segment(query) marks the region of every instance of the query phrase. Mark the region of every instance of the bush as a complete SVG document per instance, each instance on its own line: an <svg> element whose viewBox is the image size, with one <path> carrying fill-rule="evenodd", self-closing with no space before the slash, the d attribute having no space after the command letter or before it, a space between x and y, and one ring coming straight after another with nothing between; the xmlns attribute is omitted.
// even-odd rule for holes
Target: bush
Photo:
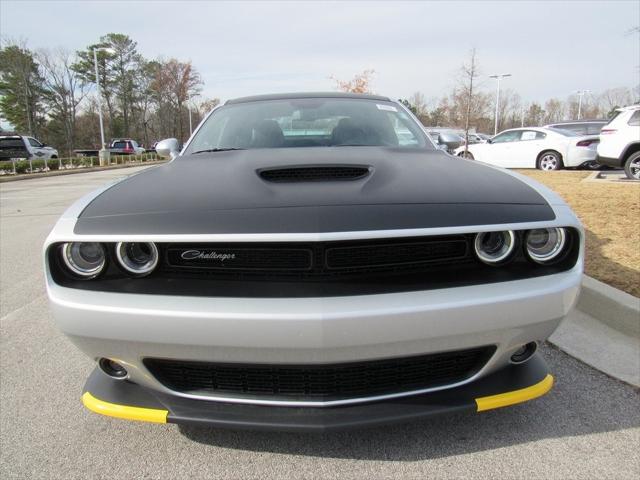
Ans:
<svg viewBox="0 0 640 480"><path fill-rule="evenodd" d="M99 166L99 159L96 157L74 157L72 158L50 159L46 161L46 168L51 171L62 169L88 168L94 166ZM146 153L141 155L112 155L110 161L110 165L121 165L161 160L156 153ZM15 174L21 174L30 173L29 169L30 167L29 160L17 160L15 163ZM13 162L9 161L0 161L0 174L13 174ZM41 159L32 159L31 164L34 172L45 172L45 160Z"/></svg>

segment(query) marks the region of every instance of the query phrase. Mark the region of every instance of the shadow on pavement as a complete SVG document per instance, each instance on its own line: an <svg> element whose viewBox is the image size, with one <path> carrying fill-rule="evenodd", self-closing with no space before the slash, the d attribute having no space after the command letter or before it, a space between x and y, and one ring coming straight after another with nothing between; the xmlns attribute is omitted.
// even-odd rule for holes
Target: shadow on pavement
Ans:
<svg viewBox="0 0 640 480"><path fill-rule="evenodd" d="M446 457L501 448L548 438L561 438L640 427L640 396L638 390L609 377L546 345L542 352L557 380L554 389L546 396L528 403L475 415L463 414L431 418L416 423L324 434L304 434L273 432L234 431L184 425L179 427L181 434L192 441L218 447L251 451L331 458L400 461L412 461Z"/></svg>

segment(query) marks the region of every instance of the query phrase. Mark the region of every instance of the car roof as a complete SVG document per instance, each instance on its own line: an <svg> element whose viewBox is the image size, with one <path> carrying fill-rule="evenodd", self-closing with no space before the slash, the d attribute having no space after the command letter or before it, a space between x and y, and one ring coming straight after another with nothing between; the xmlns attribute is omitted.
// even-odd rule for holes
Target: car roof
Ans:
<svg viewBox="0 0 640 480"><path fill-rule="evenodd" d="M599 123L606 123L609 121L605 119L584 119L582 120L578 120L566 121L554 122L547 125L563 125L578 124Z"/></svg>
<svg viewBox="0 0 640 480"><path fill-rule="evenodd" d="M224 105L231 104L247 103L251 102L274 100L298 99L313 98L345 98L362 99L382 101L391 101L388 97L376 95L338 92L309 92L305 93L291 93L271 94L250 96L237 98L226 101Z"/></svg>
<svg viewBox="0 0 640 480"><path fill-rule="evenodd" d="M624 107L622 107L615 110L619 111L627 111L640 109L640 104L633 104L635 105L631 105Z"/></svg>

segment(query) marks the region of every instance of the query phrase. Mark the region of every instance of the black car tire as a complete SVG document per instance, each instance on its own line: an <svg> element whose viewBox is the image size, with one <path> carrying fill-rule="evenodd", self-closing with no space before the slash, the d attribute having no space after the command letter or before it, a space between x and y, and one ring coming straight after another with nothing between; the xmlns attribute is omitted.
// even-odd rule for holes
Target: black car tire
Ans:
<svg viewBox="0 0 640 480"><path fill-rule="evenodd" d="M466 153L463 151L458 154L459 157L466 158L472 160L474 160L474 157L472 153L468 151Z"/></svg>
<svg viewBox="0 0 640 480"><path fill-rule="evenodd" d="M536 165L538 169L546 171L560 170L563 166L563 162L559 153L554 151L544 151L538 156L537 165Z"/></svg>
<svg viewBox="0 0 640 480"><path fill-rule="evenodd" d="M626 175L629 179L636 180L640 180L640 151L629 156L625 162L624 166L624 170Z"/></svg>

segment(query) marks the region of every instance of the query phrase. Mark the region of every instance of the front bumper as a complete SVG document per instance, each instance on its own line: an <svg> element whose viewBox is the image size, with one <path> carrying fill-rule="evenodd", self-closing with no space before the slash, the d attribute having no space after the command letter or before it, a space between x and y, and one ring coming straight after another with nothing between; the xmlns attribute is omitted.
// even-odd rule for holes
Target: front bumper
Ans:
<svg viewBox="0 0 640 480"><path fill-rule="evenodd" d="M85 406L96 413L119 418L160 423L197 424L221 428L316 432L376 426L392 423L407 422L434 415L458 412L478 412L516 404L542 396L550 390L553 384L553 377L548 373L546 364L537 354L524 364L506 366L483 378L466 385L438 392L363 404L324 408L260 406L186 399L151 390L127 381L112 380L97 369L90 376L85 386L82 399Z"/></svg>
<svg viewBox="0 0 640 480"><path fill-rule="evenodd" d="M225 363L266 364L331 364L428 354L494 345L497 350L480 371L461 382L436 388L442 391L475 381L508 365L510 356L524 344L534 341L543 342L556 328L575 303L579 292L582 274L580 262L574 269L558 274L523 280L437 290L351 297L301 298L282 299L191 297L140 295L79 291L48 283L53 312L60 329L92 359L110 358L124 365L132 382L161 393L185 398L248 404L327 407L335 406L337 402L284 402L276 399L218 397L177 392L169 389L155 378L144 365L144 358L157 358ZM427 391L398 392L394 397L405 397ZM347 400L352 403L378 398L366 397Z"/></svg>

